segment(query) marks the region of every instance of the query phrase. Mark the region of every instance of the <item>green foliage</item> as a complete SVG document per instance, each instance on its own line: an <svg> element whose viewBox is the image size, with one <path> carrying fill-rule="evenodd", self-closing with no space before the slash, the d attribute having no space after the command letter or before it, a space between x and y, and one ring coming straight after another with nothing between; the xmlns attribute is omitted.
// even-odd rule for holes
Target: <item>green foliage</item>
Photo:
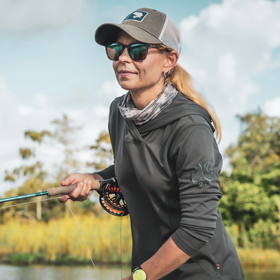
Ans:
<svg viewBox="0 0 280 280"><path fill-rule="evenodd" d="M31 253L23 253L19 254L12 254L7 257L7 262L13 264L18 264L25 265L33 263L37 259L37 255L35 255Z"/></svg>
<svg viewBox="0 0 280 280"><path fill-rule="evenodd" d="M23 176L27 176L39 178L43 180L47 176L47 172L43 170L43 164L40 162L36 162L35 164L22 166L19 167L14 169L12 172L10 172L6 170L5 173L6 174L5 179L7 181L15 181L21 177Z"/></svg>
<svg viewBox="0 0 280 280"><path fill-rule="evenodd" d="M4 180L7 181L15 182L16 180L15 176L13 175L15 174L9 173L6 169L5 171L5 175Z"/></svg>
<svg viewBox="0 0 280 280"><path fill-rule="evenodd" d="M34 153L28 148L20 148L20 151L19 152L22 158L23 159L27 159L31 157L32 156L34 156Z"/></svg>
<svg viewBox="0 0 280 280"><path fill-rule="evenodd" d="M237 145L233 145L227 149L227 153L231 160L231 164L234 168L234 172L242 173L246 170L247 176L250 177L261 172L268 172L275 164L280 162L280 119L275 117L271 117L264 115L260 110L255 114L247 114L244 116L238 116L241 123L244 128L238 140Z"/></svg>
<svg viewBox="0 0 280 280"><path fill-rule="evenodd" d="M274 221L269 219L265 220L259 219L249 230L249 235L254 246L260 248L275 248L275 244L277 244L279 240L278 241L279 235L279 230L277 225Z"/></svg>
<svg viewBox="0 0 280 280"><path fill-rule="evenodd" d="M243 130L236 145L229 147L227 151L233 169L231 174L221 173L221 189L223 193L223 197L220 203L220 209L225 223L236 245L250 248L254 247L263 248L280 248L280 142L280 119L267 116L260 111L255 114L248 114L239 118L243 126Z"/></svg>
<svg viewBox="0 0 280 280"><path fill-rule="evenodd" d="M41 143L43 140L44 136L51 136L51 133L50 132L45 130L41 132L38 132L29 130L25 132L25 137L28 138L32 139L35 142Z"/></svg>
<svg viewBox="0 0 280 280"><path fill-rule="evenodd" d="M44 168L43 162L38 160L35 162L30 161L31 157L36 158L36 154L32 149L26 148L21 148L19 151L22 159L29 163L15 168L11 171L5 170L5 180L14 182L21 181L20 187L11 190L5 193L5 197L17 196L42 191L52 187L60 186L59 182L71 173L70 168L78 166L73 154L74 149L72 146L78 128L72 125L72 121L64 114L61 119L57 119L51 122L55 128L51 131L44 130L40 132L30 130L25 132L25 137L30 139L34 142L40 143L40 148L43 144L46 136L55 144L63 145L65 158L58 160L57 163L56 173L52 174L52 178L56 178L50 182L49 175ZM29 199L29 202L33 201L36 202L17 207L13 207L3 210L1 221L16 217L20 217L21 221L31 221L42 220L47 221L52 218L62 218L65 214L65 207L56 200L40 201L41 197L37 198ZM83 213L93 207L94 203L89 200L87 202L78 204L76 211L80 213ZM4 204L6 206L13 205L15 202L9 202Z"/></svg>
<svg viewBox="0 0 280 280"><path fill-rule="evenodd" d="M221 190L223 194L219 207L226 227L236 245L245 248L267 248L280 249L280 119L267 116L260 111L255 114L248 114L244 116L239 116L243 129L236 144L229 147L227 153L233 170L229 175L224 171L221 175ZM78 165L74 155L73 143L75 138L75 134L79 128L72 125L72 121L66 115L52 122L54 129L49 132L45 130L41 132L29 131L24 134L30 139L43 145L46 137L63 146L65 156L57 165L56 173L51 176L56 180L50 182L42 161L37 159L33 149L22 148L19 153L26 164L33 156L37 162L31 164L27 164L17 167L11 171L5 171L5 180L14 181L24 180L19 188L8 191L5 195L7 197L36 192L59 186L59 182L68 174L70 169ZM59 203L55 200L48 200L29 204L1 211L2 216L1 221L5 221L15 217L20 217L21 221L34 222L40 219L47 221L54 219L60 219L66 215L64 205ZM107 167L112 161L112 150L108 132L102 132L94 144L90 148L93 152L94 161L86 164L98 170ZM91 212L98 216L102 209L90 200L72 205L73 211L82 215ZM12 202L5 204L10 206Z"/></svg>

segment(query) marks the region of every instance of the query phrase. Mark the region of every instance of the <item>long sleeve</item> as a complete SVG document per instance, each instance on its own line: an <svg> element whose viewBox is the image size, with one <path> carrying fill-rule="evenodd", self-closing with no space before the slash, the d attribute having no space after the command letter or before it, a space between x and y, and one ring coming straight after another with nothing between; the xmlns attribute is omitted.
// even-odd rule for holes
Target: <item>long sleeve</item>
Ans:
<svg viewBox="0 0 280 280"><path fill-rule="evenodd" d="M213 234L216 227L216 223L218 207L218 202L222 195L219 189L219 175L222 164L222 159L212 132L210 128L207 124L196 124L186 129L179 135L172 151L175 161L179 187L179 192L181 208L181 216L180 227L173 233L172 238L176 245L186 253L191 256L195 254L204 244L206 244Z"/></svg>
<svg viewBox="0 0 280 280"><path fill-rule="evenodd" d="M114 165L111 165L109 166L103 170L95 173L99 174L103 179L109 179L113 177L116 177L114 167Z"/></svg>

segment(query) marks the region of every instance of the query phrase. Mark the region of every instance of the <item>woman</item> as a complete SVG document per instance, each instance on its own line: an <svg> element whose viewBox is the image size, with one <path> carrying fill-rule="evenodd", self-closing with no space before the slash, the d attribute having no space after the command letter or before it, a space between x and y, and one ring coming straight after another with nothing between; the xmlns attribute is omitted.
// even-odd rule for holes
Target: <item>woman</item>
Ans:
<svg viewBox="0 0 280 280"><path fill-rule="evenodd" d="M90 196L92 180L108 179L116 176L127 204L130 214L133 243L132 262L132 274L124 279L144 280L165 279L175 280L190 279L243 279L243 272L233 244L223 225L218 207L218 202L222 195L219 189L219 174L222 167L222 160L214 135L215 128L217 137L221 139L221 130L219 121L203 99L193 88L188 73L177 64L181 46L179 31L171 19L163 13L143 7L127 16L121 24L103 24L96 30L95 38L98 44L105 46L108 58L113 61L113 66L117 80L122 88L128 90L127 94L117 98L110 104L109 129L114 155L114 164L103 171L92 174L71 174L61 185L79 184L72 194L60 197L60 202L66 202L70 198L74 200L84 200Z"/></svg>

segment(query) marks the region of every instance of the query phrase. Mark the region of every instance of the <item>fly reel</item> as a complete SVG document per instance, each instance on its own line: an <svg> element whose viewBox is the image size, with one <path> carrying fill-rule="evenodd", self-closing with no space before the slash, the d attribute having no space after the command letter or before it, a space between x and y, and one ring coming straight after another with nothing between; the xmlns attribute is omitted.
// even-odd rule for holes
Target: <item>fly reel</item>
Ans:
<svg viewBox="0 0 280 280"><path fill-rule="evenodd" d="M109 213L115 216L123 216L128 215L128 211L126 203L122 195L122 193L117 183L115 182L111 183L111 182L105 185L100 193L99 201L103 209Z"/></svg>

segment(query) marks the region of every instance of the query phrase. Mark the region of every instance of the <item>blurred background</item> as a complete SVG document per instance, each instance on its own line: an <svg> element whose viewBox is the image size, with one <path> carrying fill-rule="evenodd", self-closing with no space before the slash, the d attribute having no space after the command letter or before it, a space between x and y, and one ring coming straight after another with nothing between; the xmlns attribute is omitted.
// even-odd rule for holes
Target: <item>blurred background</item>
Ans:
<svg viewBox="0 0 280 280"><path fill-rule="evenodd" d="M279 254L280 242L279 228L280 220L280 200L279 196L280 178L280 109L280 1L260 0L193 0L161 1L132 0L128 1L66 0L0 0L0 197L12 196L46 189L50 186L58 186L61 179L71 172L93 172L111 163L112 159L107 129L109 106L114 98L125 93L116 82L112 68L112 62L107 59L104 48L94 42L94 32L99 25L106 22L120 23L128 14L141 7L153 8L168 14L180 28L182 39L182 49L179 62L191 75L196 88L201 92L220 118L223 130L223 138L219 146L224 158L224 166L221 178L221 188L224 194L220 207L226 226L239 250L244 266L276 267L280 260ZM40 259L47 262L68 262L63 257L71 255L87 260L81 244L74 249L67 242L59 248L54 240L53 247L45 248L46 243L36 244L47 231L45 227L52 221L61 237L65 238L70 227L67 221L69 209L53 200L39 202L23 206L0 209L0 259L10 262L13 257L16 262L36 262ZM102 218L104 214L94 198L87 202L73 206L86 231L90 231L90 221ZM114 255L111 243L119 243L119 236L116 241L107 241L91 244L97 261L117 262L121 259L119 253ZM36 227L38 238L25 242L26 246L19 247L18 232L24 232L26 238ZM119 227L119 221L106 216L112 228ZM126 220L123 232L129 241L129 221ZM124 253L124 262L129 262L129 245ZM100 228L96 235L106 236ZM50 230L49 234L55 239L54 232ZM36 261L29 256L36 254ZM59 226L65 223L59 232Z"/></svg>

